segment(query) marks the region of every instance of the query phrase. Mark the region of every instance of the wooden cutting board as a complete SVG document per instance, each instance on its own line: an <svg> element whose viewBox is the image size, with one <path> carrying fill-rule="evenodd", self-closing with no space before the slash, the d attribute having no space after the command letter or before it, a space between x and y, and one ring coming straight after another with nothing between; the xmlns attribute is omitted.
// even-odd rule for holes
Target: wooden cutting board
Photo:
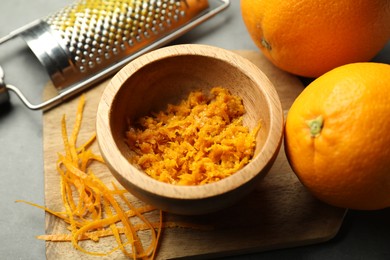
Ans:
<svg viewBox="0 0 390 260"><path fill-rule="evenodd" d="M263 251L273 249L285 248L305 245L327 241L336 235L343 220L346 210L329 206L313 198L301 184L293 173L287 161L282 147L278 157L269 174L259 182L256 190L233 207L209 215L185 217L167 214L166 219L191 223L204 228L166 228L163 233L157 259L163 259L187 257L202 257L206 258ZM45 182L45 202L47 207L56 210L62 210L59 179L56 169L57 152L63 152L61 137L60 120L63 114L67 114L68 126L72 128L78 99L77 98L44 113L44 160ZM262 54L256 51L234 51L253 62L267 75L274 84L280 96L283 108L287 112L292 103L304 87L299 79L278 69L268 62ZM95 129L95 115L101 94L107 81L86 92L86 104L81 131L79 138L80 142L85 141ZM96 257L83 254L72 247L70 243L64 242L47 242L46 247L47 259L96 259ZM53 216L46 214L46 234L64 233L65 225ZM102 238L98 244L89 241L96 250L103 250L112 247L113 240ZM115 180L104 166L99 165L96 174L105 181ZM122 252L118 251L111 255L106 259L125 259ZM44 96L48 95L53 86L48 86ZM93 150L99 154L98 147L94 143Z"/></svg>

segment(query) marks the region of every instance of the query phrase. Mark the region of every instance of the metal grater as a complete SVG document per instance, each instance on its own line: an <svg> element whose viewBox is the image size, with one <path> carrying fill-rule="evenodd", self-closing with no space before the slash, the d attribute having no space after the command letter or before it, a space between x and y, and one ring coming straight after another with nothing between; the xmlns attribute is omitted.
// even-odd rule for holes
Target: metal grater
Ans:
<svg viewBox="0 0 390 260"><path fill-rule="evenodd" d="M23 102L27 107L34 110L50 108L60 103L65 99L98 82L116 72L131 60L149 51L164 45L225 9L230 4L230 0L158 0L78 0L73 4L46 18L36 21L17 30L0 39L1 44L17 36L22 37L49 75L53 84L58 91L58 95L38 105L31 104L21 91L17 87L4 83L4 74L0 66L0 103L9 102L8 90L14 92Z"/></svg>

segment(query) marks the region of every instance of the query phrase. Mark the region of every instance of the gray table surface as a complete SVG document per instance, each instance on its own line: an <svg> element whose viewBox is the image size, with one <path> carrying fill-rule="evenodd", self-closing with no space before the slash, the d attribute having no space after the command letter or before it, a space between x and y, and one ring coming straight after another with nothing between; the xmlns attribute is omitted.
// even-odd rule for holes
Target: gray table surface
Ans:
<svg viewBox="0 0 390 260"><path fill-rule="evenodd" d="M31 111L24 107L15 96L11 93L11 106L7 109L1 108L0 115L0 259L45 259L45 243L34 238L44 232L44 213L40 210L23 204L15 203L15 200L22 199L42 204L44 203L43 158L42 127L42 111ZM338 235L329 242L308 246L231 257L231 259L330 259L390 259L390 209L369 212L349 211ZM232 0L231 6L222 14L207 22L175 41L175 43L197 43L208 44L228 49L242 49L257 50L246 31L241 17L239 4L239 0ZM48 78L33 58L27 55L25 50L19 41L0 45L0 63L5 69L7 82L21 87L35 103L41 100L43 86L48 82ZM73 1L67 0L0 0L0 36L4 36L10 31L36 19L47 16ZM383 62L390 63L390 43L374 60Z"/></svg>

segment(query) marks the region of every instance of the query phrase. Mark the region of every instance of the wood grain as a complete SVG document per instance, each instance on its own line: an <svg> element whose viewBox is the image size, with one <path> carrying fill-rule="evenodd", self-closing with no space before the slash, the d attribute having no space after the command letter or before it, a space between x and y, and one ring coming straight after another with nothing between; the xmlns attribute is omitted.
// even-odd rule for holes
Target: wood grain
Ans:
<svg viewBox="0 0 390 260"><path fill-rule="evenodd" d="M259 182L255 190L236 205L216 213L198 216L190 216L184 217L171 214L165 214L165 221L187 222L204 228L189 229L185 228L168 228L164 230L157 258L162 259L189 257L202 257L206 258L254 252L305 245L322 242L330 239L338 232L345 213L345 209L335 208L320 202L311 196L296 178L288 164L282 148L268 176ZM69 130L73 125L74 115L78 101L77 98L44 113L44 160L45 182L45 203L47 207L56 210L62 210L60 191L59 177L55 169L57 157L57 152L63 151L61 136L60 121L63 114L67 115ZM254 51L235 51L258 65L274 84L281 99L285 113L302 90L303 86L297 78L279 70L267 61L261 53ZM103 83L85 93L87 101L79 141L86 141L95 129L96 110L102 92L107 82ZM96 259L96 257L86 255L74 249L70 243L52 242L46 242L46 253L47 259ZM62 222L47 214L46 219L46 234L53 234L65 232L66 227ZM102 251L116 245L112 238L101 239L99 243L87 242L81 244L87 248ZM106 182L116 181L104 166L99 165L93 169L96 174ZM118 251L102 259L125 259L122 252ZM98 153L98 148L95 143L92 149ZM138 199L132 198L136 203Z"/></svg>

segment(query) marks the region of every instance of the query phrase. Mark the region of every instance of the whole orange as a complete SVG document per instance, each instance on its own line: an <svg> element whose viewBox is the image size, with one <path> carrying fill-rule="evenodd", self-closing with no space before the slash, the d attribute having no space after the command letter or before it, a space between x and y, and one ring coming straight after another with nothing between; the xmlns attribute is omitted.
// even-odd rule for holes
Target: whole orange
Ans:
<svg viewBox="0 0 390 260"><path fill-rule="evenodd" d="M390 38L390 0L264 0L241 0L242 17L249 33L255 43L264 53L267 58L278 67L293 74L309 77L317 77L334 68L348 63L369 61L383 48Z"/></svg>
<svg viewBox="0 0 390 260"><path fill-rule="evenodd" d="M390 207L390 65L370 62L343 65L326 73L315 80L297 97L288 113L285 128L285 151L291 167L301 182L318 198L329 204L340 207L363 210L372 210Z"/></svg>

